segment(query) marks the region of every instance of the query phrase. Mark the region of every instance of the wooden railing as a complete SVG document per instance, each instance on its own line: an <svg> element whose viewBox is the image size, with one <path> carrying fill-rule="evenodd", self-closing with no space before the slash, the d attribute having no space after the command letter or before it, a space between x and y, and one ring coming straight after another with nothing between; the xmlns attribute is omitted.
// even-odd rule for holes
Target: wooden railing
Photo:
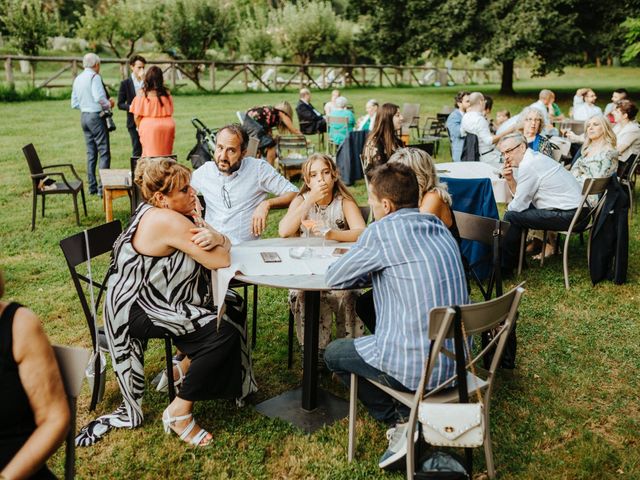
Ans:
<svg viewBox="0 0 640 480"><path fill-rule="evenodd" d="M500 71L493 69L465 68L445 68L435 67L363 64L308 64L261 62L215 62L207 60L169 60L149 60L147 65L159 65L163 70L167 83L172 90L190 84L203 91L214 93L226 91L246 91L255 90L280 91L303 86L320 89L355 86L362 87L395 87L399 86L462 85L500 83ZM82 57L43 57L0 55L4 68L6 85L16 86L16 77L36 88L70 88L75 77L82 68ZM106 83L117 83L129 74L127 59L103 58L101 71ZM15 63L19 61L28 62L31 66L28 73L15 73ZM50 65L44 75L35 75L41 70L36 66L43 64L61 64L59 69L51 71Z"/></svg>

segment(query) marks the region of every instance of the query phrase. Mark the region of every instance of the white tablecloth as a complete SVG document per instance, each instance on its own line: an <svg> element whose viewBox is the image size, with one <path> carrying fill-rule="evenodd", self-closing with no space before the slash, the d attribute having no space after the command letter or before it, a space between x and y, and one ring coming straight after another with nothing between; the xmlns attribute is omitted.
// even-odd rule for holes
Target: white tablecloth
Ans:
<svg viewBox="0 0 640 480"><path fill-rule="evenodd" d="M500 167L498 166L482 162L450 162L436 164L436 169L439 177L446 177L466 179L485 178L489 178L492 184L495 201L498 203L507 203L513 198L510 192L505 179L499 177Z"/></svg>

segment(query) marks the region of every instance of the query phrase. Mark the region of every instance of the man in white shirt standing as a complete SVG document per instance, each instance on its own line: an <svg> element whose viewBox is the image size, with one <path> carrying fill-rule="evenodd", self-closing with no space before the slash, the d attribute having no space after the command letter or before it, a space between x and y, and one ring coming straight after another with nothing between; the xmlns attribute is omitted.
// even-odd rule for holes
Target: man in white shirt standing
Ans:
<svg viewBox="0 0 640 480"><path fill-rule="evenodd" d="M213 162L207 162L192 174L191 185L204 196L206 207L205 221L218 231L228 236L233 244L258 239L265 229L269 210L273 208L284 208L288 206L299 190L264 160L245 156L248 142L248 134L238 125L227 125L218 131ZM272 198L267 198L269 194L277 195Z"/></svg>
<svg viewBox="0 0 640 480"><path fill-rule="evenodd" d="M524 229L549 230L564 230L568 229L582 198L581 187L571 173L564 168L562 164L540 153L527 148L527 141L521 133L514 133L506 136L499 141L498 148L505 160L503 175L514 198L509 204L503 220L511 224L505 238L503 266L507 274L517 265L520 245L521 234ZM518 171L514 177L514 169Z"/></svg>
<svg viewBox="0 0 640 480"><path fill-rule="evenodd" d="M87 165L89 188L89 194L101 194L101 188L95 174L99 156L99 169L105 169L110 167L110 150L109 135L104 114L109 113L115 102L107 96L102 79L99 74L100 70L100 58L94 53L88 53L83 58L84 71L76 77L73 83L71 102L71 107L81 111L81 124L87 149Z"/></svg>
<svg viewBox="0 0 640 480"><path fill-rule="evenodd" d="M484 115L485 107L485 100L483 94L479 92L472 92L469 96L469 105L462 119L460 127L460 134L463 138L468 134L473 134L477 136L480 157L480 161L488 163L498 164L501 159L500 152L495 148L494 144L503 136L511 132L509 131L500 134L492 135L490 130L489 123Z"/></svg>

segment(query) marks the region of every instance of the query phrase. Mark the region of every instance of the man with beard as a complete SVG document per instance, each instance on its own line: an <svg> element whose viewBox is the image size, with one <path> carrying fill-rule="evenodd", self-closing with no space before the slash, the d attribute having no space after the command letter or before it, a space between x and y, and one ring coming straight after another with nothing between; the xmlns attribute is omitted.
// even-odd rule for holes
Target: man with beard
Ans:
<svg viewBox="0 0 640 480"><path fill-rule="evenodd" d="M205 221L218 231L228 236L233 244L258 239L265 229L269 210L273 208L287 208L299 190L264 160L246 156L248 135L240 125L227 125L218 131L213 162L207 162L192 174L191 185L204 196L206 207ZM267 198L270 193L274 198Z"/></svg>

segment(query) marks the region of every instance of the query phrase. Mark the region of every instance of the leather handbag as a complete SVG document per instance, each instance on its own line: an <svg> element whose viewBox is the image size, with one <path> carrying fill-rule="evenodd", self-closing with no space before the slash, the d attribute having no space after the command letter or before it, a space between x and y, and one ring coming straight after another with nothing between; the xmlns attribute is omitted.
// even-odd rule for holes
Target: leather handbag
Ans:
<svg viewBox="0 0 640 480"><path fill-rule="evenodd" d="M457 312L454 321L456 363L458 379L459 404L429 403L421 400L418 412L418 418L422 426L423 437L427 443L436 446L459 447L469 448L483 445L485 428L482 398L480 394L480 389L476 389L478 403L468 403L468 397L465 352L467 358L471 360L467 338L459 307L455 307ZM474 365L471 363L472 374L477 378ZM427 369L431 356L427 362Z"/></svg>

